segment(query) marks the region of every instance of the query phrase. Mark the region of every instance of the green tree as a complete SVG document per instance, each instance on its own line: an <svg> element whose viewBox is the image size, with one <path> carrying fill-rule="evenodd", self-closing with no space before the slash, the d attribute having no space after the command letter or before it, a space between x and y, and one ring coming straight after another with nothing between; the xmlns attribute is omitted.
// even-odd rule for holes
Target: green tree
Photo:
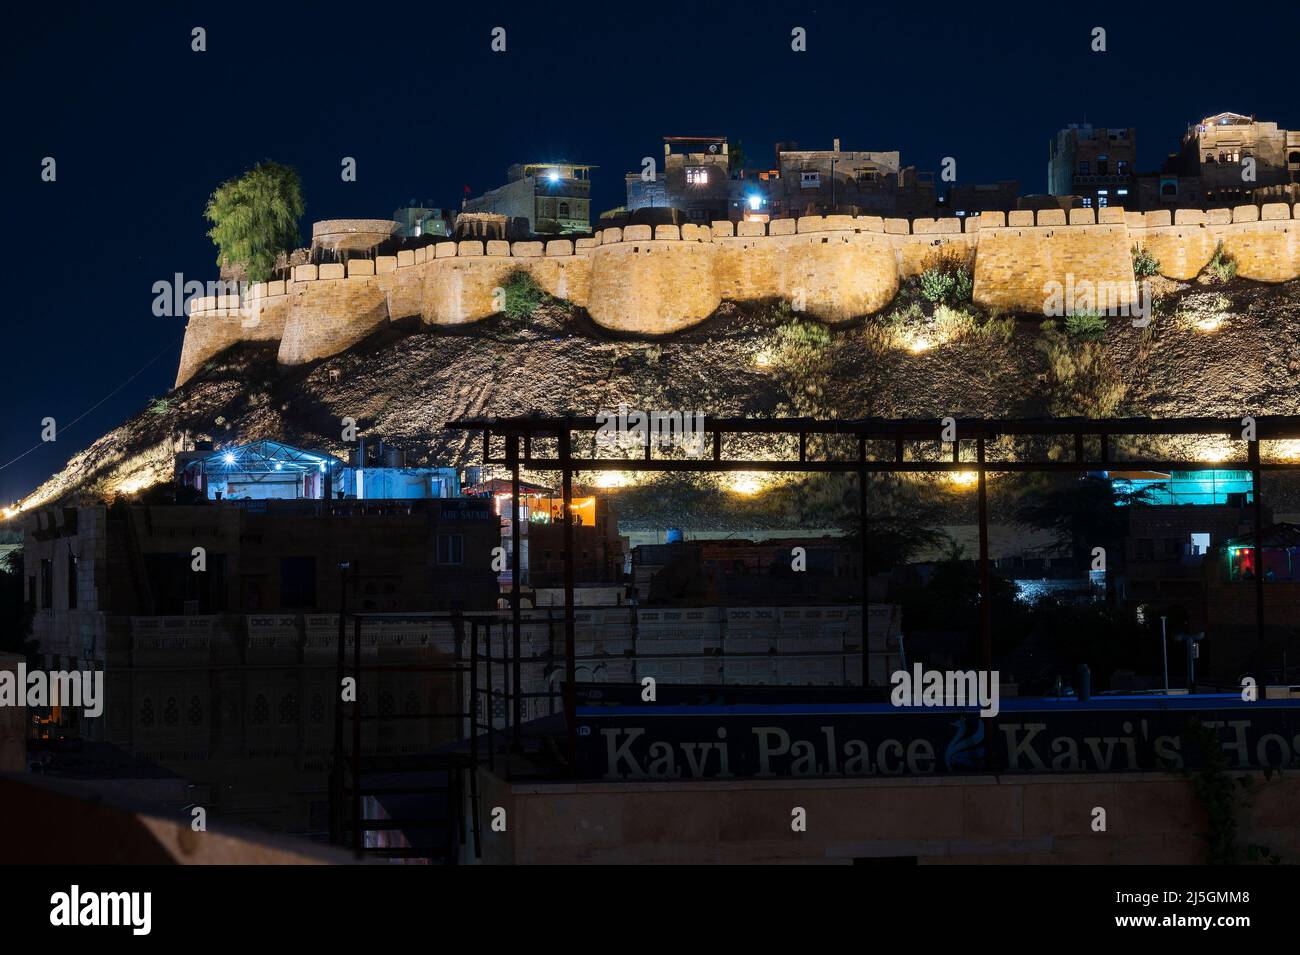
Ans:
<svg viewBox="0 0 1300 955"><path fill-rule="evenodd" d="M941 529L943 508L929 487L889 474L867 474L867 556L869 573L882 573L903 565L924 551L940 547L948 539ZM804 527L836 527L855 540L860 531L858 476L813 473L792 486L784 499L786 516Z"/></svg>
<svg viewBox="0 0 1300 955"><path fill-rule="evenodd" d="M1079 569L1091 568L1095 546L1103 548L1106 555L1108 604L1113 602L1113 579L1123 568L1125 539L1128 531L1129 505L1149 503L1159 485L1130 489L1119 487L1109 480L1089 476L1081 479L1041 477L1025 491L1016 506L1016 519L1023 524L1055 533L1062 548L1067 548Z"/></svg>
<svg viewBox="0 0 1300 955"><path fill-rule="evenodd" d="M264 160L242 176L224 183L210 196L204 215L214 226L207 234L219 248L218 264L244 265L248 281L265 281L271 277L278 253L293 251L299 240L298 221L305 209L298 172L291 167Z"/></svg>

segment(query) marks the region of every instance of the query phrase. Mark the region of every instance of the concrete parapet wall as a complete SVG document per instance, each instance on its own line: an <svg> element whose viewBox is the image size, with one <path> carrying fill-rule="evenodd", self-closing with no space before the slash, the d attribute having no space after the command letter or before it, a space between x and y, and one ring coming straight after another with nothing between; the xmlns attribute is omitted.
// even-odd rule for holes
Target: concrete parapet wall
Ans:
<svg viewBox="0 0 1300 955"><path fill-rule="evenodd" d="M953 249L973 258L976 303L1016 311L1041 312L1049 283L1073 280L1132 287L1131 249L1143 245L1159 260L1161 274L1180 281L1194 278L1222 244L1246 279L1278 283L1300 276L1300 226L1293 206L1274 203L1231 209L1129 212L1117 207L1095 210L1019 210L965 219L885 219L875 216L811 216L771 221L606 228L590 238L537 241L446 241L393 255L293 268L290 279L253 286L247 300L259 303L255 320L230 297L194 298L176 384L185 382L213 355L241 340L280 340L280 361L295 364L322 358L355 343L385 321L418 315L427 324L458 324L483 319L499 311L498 290L514 270L526 270L550 294L586 309L598 324L623 332L652 335L673 333L707 318L723 300L800 299L809 314L830 323L850 319L885 308L902 282L926 269L937 255ZM373 235L383 231L382 220L335 220L355 225L320 235Z"/></svg>

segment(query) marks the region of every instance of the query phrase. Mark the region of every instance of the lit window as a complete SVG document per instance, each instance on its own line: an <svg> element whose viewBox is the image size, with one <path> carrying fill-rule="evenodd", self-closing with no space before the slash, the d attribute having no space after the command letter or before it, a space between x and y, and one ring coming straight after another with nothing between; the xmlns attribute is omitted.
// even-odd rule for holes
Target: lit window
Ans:
<svg viewBox="0 0 1300 955"><path fill-rule="evenodd" d="M690 184L700 185L707 184L708 178L708 170L704 167L688 167L686 171L687 183Z"/></svg>
<svg viewBox="0 0 1300 955"><path fill-rule="evenodd" d="M1089 197L1084 197L1082 200L1084 208L1092 208L1092 199Z"/></svg>
<svg viewBox="0 0 1300 955"><path fill-rule="evenodd" d="M1128 196L1128 190L1123 188L1117 190L1117 196Z"/></svg>

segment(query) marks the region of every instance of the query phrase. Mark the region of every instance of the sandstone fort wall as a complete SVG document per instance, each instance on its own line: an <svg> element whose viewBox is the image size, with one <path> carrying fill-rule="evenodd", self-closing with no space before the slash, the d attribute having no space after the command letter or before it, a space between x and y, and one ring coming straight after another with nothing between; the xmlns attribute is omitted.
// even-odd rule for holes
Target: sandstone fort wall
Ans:
<svg viewBox="0 0 1300 955"><path fill-rule="evenodd" d="M1241 278L1275 283L1300 277L1300 206L1277 203L1226 210L1133 213L1122 209L1014 211L964 219L884 219L872 216L816 216L773 221L609 228L588 239L539 241L452 241L346 263L296 266L287 280L254 285L243 308L235 295L193 299L176 384L183 384L211 357L238 341L279 341L279 361L292 366L340 352L390 321L415 316L431 326L479 321L501 310L496 291L517 269L528 272L549 293L586 309L596 323L615 331L649 335L671 334L706 319L723 301L792 300L820 321L839 322L880 311L893 299L903 281L922 272L938 253L954 251L973 258L975 303L1010 311L1042 313L1047 283L1113 283L1120 305L1129 303L1135 290L1130 250L1137 244L1153 252L1165 277L1187 281L1203 269L1220 243L1235 258Z"/></svg>

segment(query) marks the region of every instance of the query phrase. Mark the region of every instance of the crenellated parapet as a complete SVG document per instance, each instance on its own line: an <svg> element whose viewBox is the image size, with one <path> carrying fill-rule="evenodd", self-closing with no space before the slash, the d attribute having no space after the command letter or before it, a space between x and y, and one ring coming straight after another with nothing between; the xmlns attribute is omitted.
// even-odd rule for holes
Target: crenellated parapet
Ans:
<svg viewBox="0 0 1300 955"><path fill-rule="evenodd" d="M880 311L895 297L901 282L922 272L937 254L951 249L974 258L974 301L1009 311L1041 312L1049 283L1113 283L1123 297L1135 292L1131 248L1145 246L1159 261L1162 275L1184 281L1202 271L1221 242L1243 278L1273 283L1300 277L1300 206L1274 203L1230 209L1127 212L1121 208L1018 211L961 219L907 219L835 215L757 222L632 226L606 229L589 238L542 241L450 240L416 249L343 263L296 266L287 280L254 285L243 303L235 295L192 299L177 385L189 379L209 358L238 341L279 341L279 360L286 365L303 364L344 350L389 321L415 316L431 326L479 321L500 311L499 290L513 271L525 270L550 294L584 308L599 325L621 332L662 336L707 319L723 301L790 300L821 321L839 322Z"/></svg>

